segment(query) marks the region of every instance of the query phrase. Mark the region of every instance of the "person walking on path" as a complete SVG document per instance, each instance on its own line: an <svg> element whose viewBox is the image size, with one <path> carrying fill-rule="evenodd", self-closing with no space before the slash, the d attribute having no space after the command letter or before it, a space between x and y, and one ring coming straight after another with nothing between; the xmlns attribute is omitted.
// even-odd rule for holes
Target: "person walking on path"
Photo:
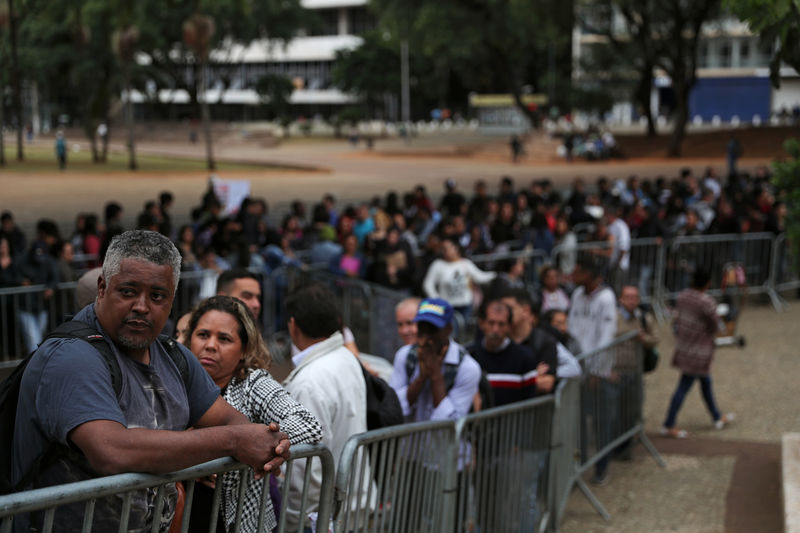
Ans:
<svg viewBox="0 0 800 533"><path fill-rule="evenodd" d="M681 292L676 303L675 333L676 337L672 365L681 371L680 379L671 400L661 434L675 438L687 438L688 432L675 428L677 415L689 390L696 379L700 381L703 398L710 413L716 429L722 429L734 419L734 413L722 415L716 404L713 392L710 368L713 358L715 336L719 328L719 320L716 313L716 300L706 292L710 286L710 275L708 271L698 268L694 273L691 287Z"/></svg>
<svg viewBox="0 0 800 533"><path fill-rule="evenodd" d="M67 152L67 147L65 138L63 132L59 131L56 136L55 145L55 150L59 165L59 170L65 170L66 166Z"/></svg>

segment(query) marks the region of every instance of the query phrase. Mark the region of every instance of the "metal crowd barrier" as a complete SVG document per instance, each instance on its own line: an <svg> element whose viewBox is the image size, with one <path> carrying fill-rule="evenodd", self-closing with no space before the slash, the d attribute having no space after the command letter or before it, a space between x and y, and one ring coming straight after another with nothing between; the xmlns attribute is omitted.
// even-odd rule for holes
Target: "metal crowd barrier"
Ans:
<svg viewBox="0 0 800 533"><path fill-rule="evenodd" d="M457 440L460 444L462 457L458 463L457 503L455 518L455 531L544 531L550 522L551 504L549 481L549 463L554 410L554 395L542 397L470 414L457 422Z"/></svg>
<svg viewBox="0 0 800 533"><path fill-rule="evenodd" d="M252 476L251 468L230 458L222 458L173 473L161 475L139 474L122 474L0 496L0 531L11 533L14 517L21 515L29 515L42 522L39 531L46 533L59 529L59 509L64 507L83 515L83 531L91 531L95 528L104 531L127 531L131 509L131 500L137 491L148 489L156 491L155 506L152 516L162 516L168 498L167 491L173 491L176 482L185 482L185 503L181 517L181 531L188 531L192 508L193 495L197 479L236 470L247 476ZM316 460L320 462L323 474L318 512L317 533L326 532L332 510L334 479L334 462L329 450L321 445L297 445L292 447L292 458L287 464L287 472L291 471L292 462L299 460ZM115 497L120 512L110 520L95 524L95 508L99 499ZM211 518L210 531L216 531L216 522L221 504L222 483L217 483L211 508ZM248 484L242 483L238 496L234 531L240 531L245 491ZM265 531L263 511L269 494L269 476L265 476L259 515L259 531ZM278 531L283 533L285 529L287 490L289 483L287 478L282 489L282 504ZM153 520L151 531L156 532L160 531L160 523ZM305 491L309 486L306 482L302 499L305 507L307 501Z"/></svg>
<svg viewBox="0 0 800 533"><path fill-rule="evenodd" d="M800 289L800 257L793 253L789 242L785 233L778 235L775 239L771 265L772 263L771 285L774 290L773 304L779 309L783 308L786 304L779 298L779 293L790 290L795 290Z"/></svg>
<svg viewBox="0 0 800 533"><path fill-rule="evenodd" d="M551 432L551 449L549 467L551 522L553 530L559 531L562 518L575 481L574 475L580 437L580 379L566 379L559 382L554 392L555 412L553 418L553 426Z"/></svg>
<svg viewBox="0 0 800 533"><path fill-rule="evenodd" d="M403 344L398 334L395 319L395 307L411 294L407 292L393 290L368 282L367 287L371 293L370 302L370 336L369 347L370 353L383 357L389 362L393 361L395 353Z"/></svg>
<svg viewBox="0 0 800 533"><path fill-rule="evenodd" d="M435 533L453 530L451 522L453 516L456 478L454 467L457 461L456 429L454 421L435 421L402 425L367 432L351 437L344 446L338 466L335 493L337 512L335 531L426 532Z"/></svg>
<svg viewBox="0 0 800 533"><path fill-rule="evenodd" d="M659 270L660 277L659 286L662 292L659 296L662 302L673 301L681 291L689 286L694 269L701 266L711 273L711 287L708 293L718 298L724 297L723 278L726 268L736 265L741 266L746 276L746 293L751 294L767 294L776 302L772 276L774 269L772 265L775 237L772 233L750 233L746 234L711 235L676 237L666 243L667 252L664 262Z"/></svg>
<svg viewBox="0 0 800 533"><path fill-rule="evenodd" d="M23 320L35 320L37 327L42 325L41 332L42 336L76 312L75 295L76 282L64 282L56 285L51 296L46 298L47 287L43 285L32 285L0 289L0 360L15 360L25 357L35 348L24 334Z"/></svg>
<svg viewBox="0 0 800 533"><path fill-rule="evenodd" d="M665 466L663 460L645 434L643 415L643 358L641 346L636 338L637 332L633 331L617 338L608 345L578 356L583 369L580 391L580 413L579 442L580 460L575 469L573 480L599 513L607 519L611 517L583 481L581 475L601 461L607 461L613 453L622 447L632 445L635 437L639 438L660 466Z"/></svg>
<svg viewBox="0 0 800 533"><path fill-rule="evenodd" d="M550 262L550 255L543 250L533 249L527 249L518 251L508 251L496 253L485 254L473 256L471 259L475 265L483 270L492 271L500 269L505 261L515 261L522 258L524 265L524 272L522 279L526 285L533 286L539 282L539 271L542 266Z"/></svg>
<svg viewBox="0 0 800 533"><path fill-rule="evenodd" d="M321 461L323 476L317 519L317 531L327 531L332 516L336 532L363 531L558 531L571 490L577 485L602 516L611 518L583 481L583 474L622 445L638 437L662 467L662 459L644 433L642 351L632 331L609 344L578 357L584 370L583 378L562 381L551 395L476 413L456 421L434 421L409 424L353 435L344 446L335 476L331 452L320 446L295 446L292 451L292 461L307 458ZM132 490L158 488L156 515L160 515L168 485L185 479L187 496L182 518L183 532L188 527L195 479L215 473L250 469L229 458L215 461L163 476L125 474L0 497L0 532L11 532L11 516L44 510L44 531L50 531L57 518L56 507L79 503L84 506L85 530L90 531L97 499L116 494L122 503L119 531L125 531ZM306 468L298 531L305 527L310 468ZM287 468L278 531L285 531L287 492L293 469ZM216 490L210 514L218 515L221 490ZM244 493L240 491L236 518L239 522Z"/></svg>
<svg viewBox="0 0 800 533"><path fill-rule="evenodd" d="M607 242L598 241L594 242L584 242L568 246L560 245L553 248L552 255L552 264L559 265L565 263L574 264L577 257L586 254L590 254L604 258L608 264L603 276L618 293L623 285L633 285L639 288L641 298L643 303L654 305L658 295L658 276L659 268L663 263L663 239L655 238L631 239L628 254L629 267L625 270L618 268L613 268L610 264L610 260L614 246Z"/></svg>

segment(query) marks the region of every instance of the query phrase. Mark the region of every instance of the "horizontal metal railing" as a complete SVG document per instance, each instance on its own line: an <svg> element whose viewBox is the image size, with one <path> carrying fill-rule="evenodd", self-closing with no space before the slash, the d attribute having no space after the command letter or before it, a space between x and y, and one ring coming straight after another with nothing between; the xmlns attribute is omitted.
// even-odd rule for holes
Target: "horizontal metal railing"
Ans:
<svg viewBox="0 0 800 533"><path fill-rule="evenodd" d="M43 511L40 531L47 533L58 527L55 521L58 508L73 504L83 504L83 531L92 531L95 507L98 499L114 496L121 497L120 513L116 518L119 532L127 531L132 497L135 491L154 488L158 491L153 516L161 516L165 503L167 487L181 481L186 482L186 493L184 511L181 517L182 531L187 531L192 511L191 501L197 479L232 471L239 471L243 475L252 475L250 467L229 458L222 458L169 474L159 475L129 473L103 477L67 484L37 489L0 496L0 532L12 531L14 517ZM321 463L323 475L318 512L320 528L318 532L327 532L327 526L332 510L334 480L334 463L330 451L321 445L297 445L292 447L292 458L287 464L287 471L291 470L292 463L299 460L317 460ZM212 522L216 521L222 495L221 483L217 483L212 508ZM234 530L239 532L243 510L241 503L244 495L242 490L239 495ZM263 528L266 499L269 495L269 489L265 485L262 495L259 523ZM153 520L152 531L159 531L160 522ZM281 492L286 503L288 481ZM268 484L269 476L264 476L263 483ZM285 504L280 515L285 515ZM212 532L216 526L212 523Z"/></svg>

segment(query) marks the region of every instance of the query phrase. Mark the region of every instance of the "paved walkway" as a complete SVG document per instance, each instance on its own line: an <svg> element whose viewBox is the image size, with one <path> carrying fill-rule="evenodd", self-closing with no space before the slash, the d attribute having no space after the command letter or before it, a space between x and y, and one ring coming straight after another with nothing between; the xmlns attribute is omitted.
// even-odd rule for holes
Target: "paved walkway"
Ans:
<svg viewBox="0 0 800 533"><path fill-rule="evenodd" d="M690 392L678 418L678 426L689 430L689 439L681 440L662 438L657 433L679 374L669 364L673 342L669 327L661 327L661 360L657 370L646 376L645 425L650 438L668 465L661 469L642 446L636 446L632 462L611 462L610 483L602 487L589 486L613 517L608 523L598 515L579 491L572 492L563 523L564 533L593 532L779 533L783 531L780 461L780 438L783 433L800 431L800 394L796 383L800 368L794 332L800 319L800 302L792 299L786 312L778 313L769 305L751 304L745 308L738 329L748 339L746 349L726 348L717 350L712 372L717 401L724 412L736 411L737 420L723 431L713 430L697 386Z"/></svg>

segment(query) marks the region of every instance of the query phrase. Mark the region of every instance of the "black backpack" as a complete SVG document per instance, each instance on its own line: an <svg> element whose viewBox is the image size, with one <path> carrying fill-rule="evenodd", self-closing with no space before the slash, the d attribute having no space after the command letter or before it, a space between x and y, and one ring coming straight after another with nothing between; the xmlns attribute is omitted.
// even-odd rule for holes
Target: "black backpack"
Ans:
<svg viewBox="0 0 800 533"><path fill-rule="evenodd" d="M71 449L53 442L48 448L36 461L20 482L14 486L12 482L12 449L17 407L23 373L36 351L30 354L15 368L10 376L0 384L0 494L6 494L25 486L34 479L45 463L62 456L68 456L77 460L82 456ZM122 374L115 355L103 336L92 326L81 321L71 320L60 325L47 336L45 340L56 338L76 338L87 342L100 353L109 369L115 394L119 395L122 385ZM165 348L167 353L176 365L185 384L188 384L188 364L185 357L173 339L160 335L159 340Z"/></svg>
<svg viewBox="0 0 800 533"><path fill-rule="evenodd" d="M367 430L373 430L396 425L403 424L405 420L402 412L402 408L397 395L393 388L384 380L371 374L361 365L366 387L366 394L367 404L366 408L367 416Z"/></svg>

